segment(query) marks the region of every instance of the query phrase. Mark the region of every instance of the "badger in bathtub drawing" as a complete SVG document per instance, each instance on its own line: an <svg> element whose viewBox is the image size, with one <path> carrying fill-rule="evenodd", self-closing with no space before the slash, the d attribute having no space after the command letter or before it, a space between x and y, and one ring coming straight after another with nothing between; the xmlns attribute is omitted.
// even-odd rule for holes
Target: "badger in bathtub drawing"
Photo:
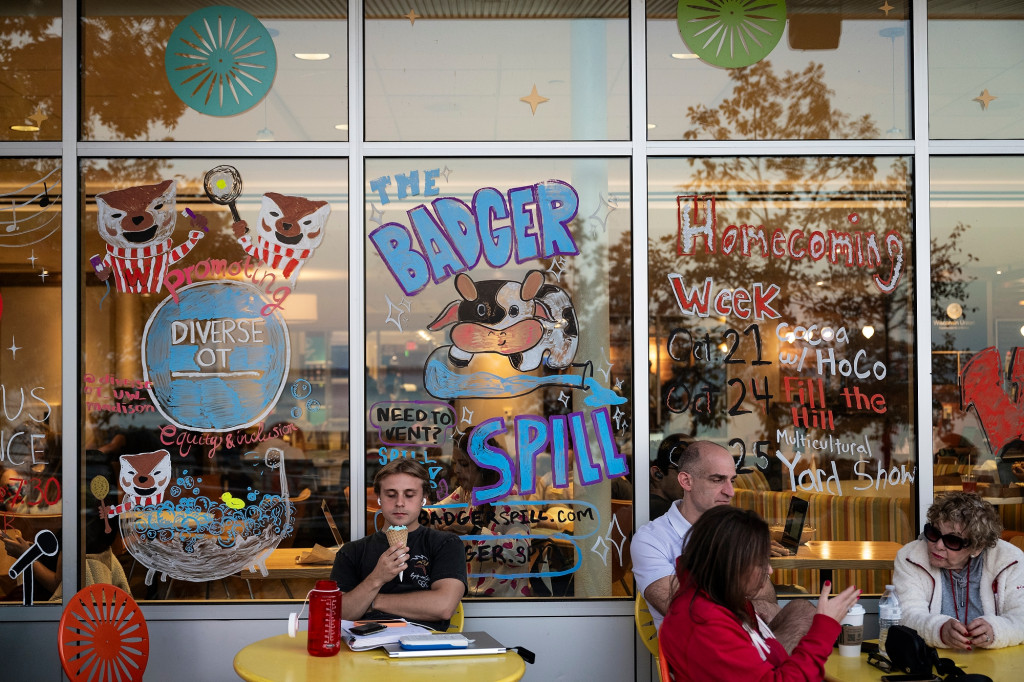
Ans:
<svg viewBox="0 0 1024 682"><path fill-rule="evenodd" d="M525 372L539 368L563 369L571 365L578 347L579 333L576 315L570 297L561 287L545 283L543 270L531 270L521 282L506 280L490 280L475 282L464 272L455 277L455 287L461 298L448 304L443 311L428 327L433 332L452 325L448 360L455 367L466 367L476 353L496 353L506 356L517 371Z"/></svg>
<svg viewBox="0 0 1024 682"><path fill-rule="evenodd" d="M244 251L274 269L279 271L294 285L302 267L322 242L324 237L324 229L330 213L330 204L325 201L311 200L305 197L285 195L273 192L263 194L258 224L255 230L255 239L249 235L248 224L243 220L233 224L233 231Z"/></svg>
<svg viewBox="0 0 1024 682"><path fill-rule="evenodd" d="M122 491L122 501L119 505L111 506L101 503L100 508L101 517L112 518L132 509L161 503L171 478L171 458L168 450L163 449L152 452L123 455L119 457L120 465L119 485Z"/></svg>

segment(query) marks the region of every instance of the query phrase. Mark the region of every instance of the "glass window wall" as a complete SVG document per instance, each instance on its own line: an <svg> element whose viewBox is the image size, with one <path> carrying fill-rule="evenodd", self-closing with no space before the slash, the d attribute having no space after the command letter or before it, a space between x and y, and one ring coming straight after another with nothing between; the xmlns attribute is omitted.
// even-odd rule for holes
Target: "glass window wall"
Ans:
<svg viewBox="0 0 1024 682"><path fill-rule="evenodd" d="M633 530L632 458L631 255L629 162L625 159L480 159L372 159L367 162L366 254L367 486L380 465L401 456L428 464L433 491L419 522L461 534L465 545L470 597L604 597L631 593L627 542ZM371 488L367 490L367 531L380 530L383 522Z"/></svg>
<svg viewBox="0 0 1024 682"><path fill-rule="evenodd" d="M1024 59L1024 45L1020 39L1024 28L1024 2L1016 0L982 3L953 0L948 2L928 3L928 34L929 110L930 137L934 139L1021 139L1024 135L1024 126L1020 114L1020 103L1024 98L1024 75L1020 66Z"/></svg>
<svg viewBox="0 0 1024 682"><path fill-rule="evenodd" d="M348 535L348 423L347 192L345 163L339 160L95 158L82 162L81 249L82 489L90 491L82 506L86 562L103 555L115 581L139 599L202 599L210 596L233 598L288 598L306 593L316 579L329 577L332 548Z"/></svg>
<svg viewBox="0 0 1024 682"><path fill-rule="evenodd" d="M1024 158L962 156L935 158L931 164L931 268L932 387L934 483L936 491L972 486L997 505L1008 536L1024 535L1020 487L1024 479L1024 446L1020 426L1020 374L1024 361L1024 282L1017 216L1024 202Z"/></svg>
<svg viewBox="0 0 1024 682"><path fill-rule="evenodd" d="M62 85L61 62L63 21L61 0L39 0L35 2L12 2L0 7L0 141L27 141L60 140L62 131Z"/></svg>
<svg viewBox="0 0 1024 682"><path fill-rule="evenodd" d="M857 6L837 0L750 3L684 2L656 0L647 3L647 124L649 140L773 140L906 139L911 138L909 3ZM724 23L717 13L730 13ZM751 15L737 18L745 10Z"/></svg>
<svg viewBox="0 0 1024 682"><path fill-rule="evenodd" d="M623 140L629 138L629 1L562 2L543 4L497 3L487 0L426 2L415 0L402 5L400 13L392 3L366 2L365 128L367 141L404 141Z"/></svg>
<svg viewBox="0 0 1024 682"><path fill-rule="evenodd" d="M727 448L737 460L734 504L755 509L772 524L782 527L793 495L809 501L806 540L885 540L905 543L914 538L913 488L917 477L914 402L913 244L910 161L905 157L834 156L830 157L750 157L660 158L649 161L649 340L652 461L663 438L679 433L686 440L711 440ZM795 592L817 590L817 571L777 571L773 579ZM868 592L880 592L889 576L843 571L835 576L841 587L855 583Z"/></svg>
<svg viewBox="0 0 1024 682"><path fill-rule="evenodd" d="M62 170L59 159L35 158L27 159L0 159L0 384L0 580L0 603L31 604L59 601L62 591L61 548L64 542L61 514L67 493L74 499L74 487L64 485L62 470L62 440L61 311L62 266L61 262Z"/></svg>
<svg viewBox="0 0 1024 682"><path fill-rule="evenodd" d="M82 4L81 36L82 60L80 137L85 140L192 141L347 141L347 4L344 0L304 3L297 10L253 0L241 0L229 6L216 0L196 0L169 5L126 3L115 0L85 0Z"/></svg>

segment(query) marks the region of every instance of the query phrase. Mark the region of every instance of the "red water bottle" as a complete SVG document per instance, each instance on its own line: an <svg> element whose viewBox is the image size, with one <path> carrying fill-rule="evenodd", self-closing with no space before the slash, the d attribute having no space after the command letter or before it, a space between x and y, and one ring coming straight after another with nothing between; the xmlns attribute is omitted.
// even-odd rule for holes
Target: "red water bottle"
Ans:
<svg viewBox="0 0 1024 682"><path fill-rule="evenodd" d="M313 656L325 657L335 655L340 651L341 635L342 593L334 580L318 580L315 587L309 594L309 604L310 614L308 622L307 645L308 653Z"/></svg>

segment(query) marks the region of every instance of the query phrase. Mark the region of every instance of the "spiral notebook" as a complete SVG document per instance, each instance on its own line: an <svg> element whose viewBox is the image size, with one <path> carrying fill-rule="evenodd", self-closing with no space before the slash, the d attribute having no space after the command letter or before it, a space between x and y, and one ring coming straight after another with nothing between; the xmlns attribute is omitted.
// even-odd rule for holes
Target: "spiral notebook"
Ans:
<svg viewBox="0 0 1024 682"><path fill-rule="evenodd" d="M508 650L487 633L480 631L459 633L471 641L467 648L441 649L421 649L411 650L403 649L398 642L385 644L382 648L386 651L390 658L415 658L449 656L462 656L503 654Z"/></svg>

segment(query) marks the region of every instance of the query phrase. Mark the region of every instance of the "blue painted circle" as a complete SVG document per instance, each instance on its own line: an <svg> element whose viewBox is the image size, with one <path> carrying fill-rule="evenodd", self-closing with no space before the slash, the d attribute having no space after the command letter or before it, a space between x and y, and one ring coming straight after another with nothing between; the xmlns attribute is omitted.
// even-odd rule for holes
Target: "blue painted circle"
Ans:
<svg viewBox="0 0 1024 682"><path fill-rule="evenodd" d="M165 52L165 70L172 89L190 107L202 113L215 116L230 116L244 112L259 103L269 91L276 73L276 48L268 31L257 18L242 10L226 6L214 6L198 10L184 18L172 33Z"/></svg>
<svg viewBox="0 0 1024 682"><path fill-rule="evenodd" d="M178 300L169 297L160 303L147 322L142 338L142 359L145 379L152 382L149 393L158 411L169 421L180 428L204 431L225 432L254 425L264 420L277 403L286 383L290 359L290 342L287 327L279 309L264 317L260 310L269 303L259 289L247 283L230 280L194 283L177 290Z"/></svg>

